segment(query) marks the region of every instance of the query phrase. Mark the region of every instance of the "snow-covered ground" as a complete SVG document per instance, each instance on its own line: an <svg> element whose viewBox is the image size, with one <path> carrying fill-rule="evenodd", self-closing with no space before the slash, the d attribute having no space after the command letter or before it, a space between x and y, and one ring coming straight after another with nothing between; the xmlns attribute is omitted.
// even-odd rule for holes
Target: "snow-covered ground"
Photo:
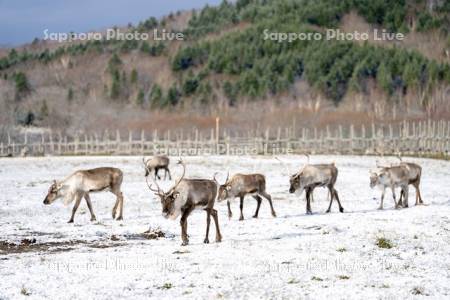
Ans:
<svg viewBox="0 0 450 300"><path fill-rule="evenodd" d="M30 298L35 299L99 299L152 297L157 298L303 298L307 299L390 298L394 299L416 297L449 298L450 292L450 162L422 159L405 159L419 163L423 166L422 195L427 206L414 206L415 193L411 187L410 209L394 210L390 192L385 198L385 210L378 211L380 190L370 190L368 170L375 167L375 158L352 156L312 156L311 162L336 162L339 172L336 188L346 212L339 213L335 202L331 214L324 214L328 204L326 189L317 189L312 207L314 215L306 215L304 197L288 193L288 170L275 159L268 157L186 157L187 177L211 178L216 171L221 182L225 180L227 172L261 172L267 176L267 190L273 197L277 218L271 217L268 203L263 201L259 219L251 219L257 202L250 196L244 204L245 221L240 221L238 200L232 204L234 217L228 221L225 203L216 204L223 238L222 243L215 243L214 222L210 231L210 244L203 244L207 218L204 211L193 213L188 220L189 246L181 247L179 221L166 220L161 215L161 205L145 185L141 157L55 157L0 160L0 299ZM109 192L91 195L98 222L91 222L85 202L81 204L73 224L67 224L72 207L63 205L61 199L48 207L42 203L52 179L61 179L73 171L98 166L116 166L124 171L123 191L125 196L123 221L112 221L111 212L115 199ZM167 236L159 239L145 239L140 235L149 228L159 227ZM302 156L286 156L281 158L288 163L292 172L306 162ZM394 245L389 249L377 247L377 238L386 238ZM174 177L180 174L182 167L171 164ZM168 180L161 184L167 188L173 183ZM396 162L395 158L385 158L385 162Z"/></svg>

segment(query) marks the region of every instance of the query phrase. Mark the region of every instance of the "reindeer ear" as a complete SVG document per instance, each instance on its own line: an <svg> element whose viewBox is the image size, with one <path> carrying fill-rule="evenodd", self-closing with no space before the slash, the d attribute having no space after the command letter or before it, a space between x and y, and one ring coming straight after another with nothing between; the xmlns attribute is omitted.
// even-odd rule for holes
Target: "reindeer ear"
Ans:
<svg viewBox="0 0 450 300"><path fill-rule="evenodd" d="M180 193L178 192L174 192L173 195L174 200L175 199L179 197Z"/></svg>
<svg viewBox="0 0 450 300"><path fill-rule="evenodd" d="M227 185L226 188L229 192L231 190L231 186L229 185Z"/></svg>

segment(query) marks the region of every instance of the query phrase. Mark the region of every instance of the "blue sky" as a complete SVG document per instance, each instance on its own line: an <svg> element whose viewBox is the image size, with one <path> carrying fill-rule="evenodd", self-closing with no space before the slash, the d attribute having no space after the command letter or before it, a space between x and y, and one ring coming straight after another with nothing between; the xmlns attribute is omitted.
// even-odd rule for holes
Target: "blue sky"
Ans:
<svg viewBox="0 0 450 300"><path fill-rule="evenodd" d="M94 0L80 0L76 1L58 0L0 0L0 46L13 46L32 41L35 37L43 38L43 31L48 28L50 32L80 32L111 27L115 25L127 25L130 21L134 24L151 16L160 17L173 11L200 8L206 4L215 5L219 4L222 0Z"/></svg>

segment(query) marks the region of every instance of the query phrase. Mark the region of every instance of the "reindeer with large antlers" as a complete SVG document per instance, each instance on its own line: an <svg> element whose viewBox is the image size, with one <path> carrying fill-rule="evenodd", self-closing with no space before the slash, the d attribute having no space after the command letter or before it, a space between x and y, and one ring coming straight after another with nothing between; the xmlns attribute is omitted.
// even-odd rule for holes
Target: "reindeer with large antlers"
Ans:
<svg viewBox="0 0 450 300"><path fill-rule="evenodd" d="M342 213L344 209L341 204L339 198L337 191L334 187L337 179L338 171L334 163L329 164L309 164L305 166L297 173L290 177L290 187L289 192L301 194L304 189L306 192L306 210L307 214L312 214L310 203L313 190L317 187L327 187L330 195L330 202L326 213L330 212L333 199L336 198L339 206L339 211Z"/></svg>
<svg viewBox="0 0 450 300"><path fill-rule="evenodd" d="M257 208L252 218L258 218L258 214L263 197L269 201L272 217L277 217L273 207L271 196L266 191L266 183L265 176L261 174L236 174L229 180L229 173L224 184L219 187L218 201L227 200L228 214L229 218L231 218L232 214L230 206L230 200L240 197L240 221L244 220L243 211L243 205L244 197L250 193L257 202Z"/></svg>
<svg viewBox="0 0 450 300"><path fill-rule="evenodd" d="M154 179L155 189L147 182L148 188L160 198L162 206L162 213L164 217L174 220L181 214L180 224L181 228L182 246L188 245L189 241L187 233L187 218L193 210L200 209L205 210L207 214L207 220L206 235L203 243L209 243L209 231L211 216L213 217L216 229L216 242L221 242L222 237L220 232L218 218L217 210L214 209L214 205L217 194L217 184L215 180L201 179L184 179L186 167L180 159L179 164L183 165L183 174L169 191L165 192L161 189Z"/></svg>
<svg viewBox="0 0 450 300"><path fill-rule="evenodd" d="M85 198L88 207L91 215L91 221L96 221L89 195L90 192L110 191L112 193L117 197L112 213L113 220L115 218L117 209L119 208L120 212L117 220L123 220L123 196L121 190L121 186L123 179L123 174L120 169L108 167L104 167L87 170L80 170L75 172L62 181L54 181L50 187L47 195L43 203L47 205L52 203L59 198L65 197L64 198L65 205L75 200L75 202L69 223L73 223L75 214L83 197Z"/></svg>

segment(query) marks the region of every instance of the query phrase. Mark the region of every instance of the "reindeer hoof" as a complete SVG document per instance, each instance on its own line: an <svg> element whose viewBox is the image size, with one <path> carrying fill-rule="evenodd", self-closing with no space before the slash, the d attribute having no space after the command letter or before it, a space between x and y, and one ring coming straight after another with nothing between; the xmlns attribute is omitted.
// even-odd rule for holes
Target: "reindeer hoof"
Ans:
<svg viewBox="0 0 450 300"><path fill-rule="evenodd" d="M272 216L274 217L278 217L277 216L275 212L272 212Z"/></svg>
<svg viewBox="0 0 450 300"><path fill-rule="evenodd" d="M92 223L92 221L96 221L96 217L94 216L92 216L90 220Z"/></svg>
<svg viewBox="0 0 450 300"><path fill-rule="evenodd" d="M229 214L228 217L230 221L232 217L232 214Z"/></svg>
<svg viewBox="0 0 450 300"><path fill-rule="evenodd" d="M328 211L327 209L325 213L330 213L330 212L329 208ZM311 211L310 214L312 214Z"/></svg>
<svg viewBox="0 0 450 300"><path fill-rule="evenodd" d="M378 210L383 210L383 207L378 207ZM397 206L396 207L397 209Z"/></svg>
<svg viewBox="0 0 450 300"><path fill-rule="evenodd" d="M216 238L216 243L220 243L222 241L222 237L218 237L220 238Z"/></svg>
<svg viewBox="0 0 450 300"><path fill-rule="evenodd" d="M242 215L239 219L239 221L243 221L244 219L244 217Z"/></svg>
<svg viewBox="0 0 450 300"><path fill-rule="evenodd" d="M209 239L204 239L204 243L207 244L209 244Z"/></svg>
<svg viewBox="0 0 450 300"><path fill-rule="evenodd" d="M189 243L188 239L187 241L183 241L181 245L182 246L187 246Z"/></svg>
<svg viewBox="0 0 450 300"><path fill-rule="evenodd" d="M74 220L72 219L67 222L68 223L74 223Z"/></svg>
<svg viewBox="0 0 450 300"><path fill-rule="evenodd" d="M342 207L338 209L340 210L339 211L342 213L344 212L344 208Z"/></svg>
<svg viewBox="0 0 450 300"><path fill-rule="evenodd" d="M120 216L115 220L120 221L124 220L123 219L123 218L124 217Z"/></svg>
<svg viewBox="0 0 450 300"><path fill-rule="evenodd" d="M256 215L251 216L254 218L258 218L258 216Z"/></svg>
<svg viewBox="0 0 450 300"><path fill-rule="evenodd" d="M308 215L312 215L312 211L307 211L306 214ZM327 213L329 212L328 210Z"/></svg>

